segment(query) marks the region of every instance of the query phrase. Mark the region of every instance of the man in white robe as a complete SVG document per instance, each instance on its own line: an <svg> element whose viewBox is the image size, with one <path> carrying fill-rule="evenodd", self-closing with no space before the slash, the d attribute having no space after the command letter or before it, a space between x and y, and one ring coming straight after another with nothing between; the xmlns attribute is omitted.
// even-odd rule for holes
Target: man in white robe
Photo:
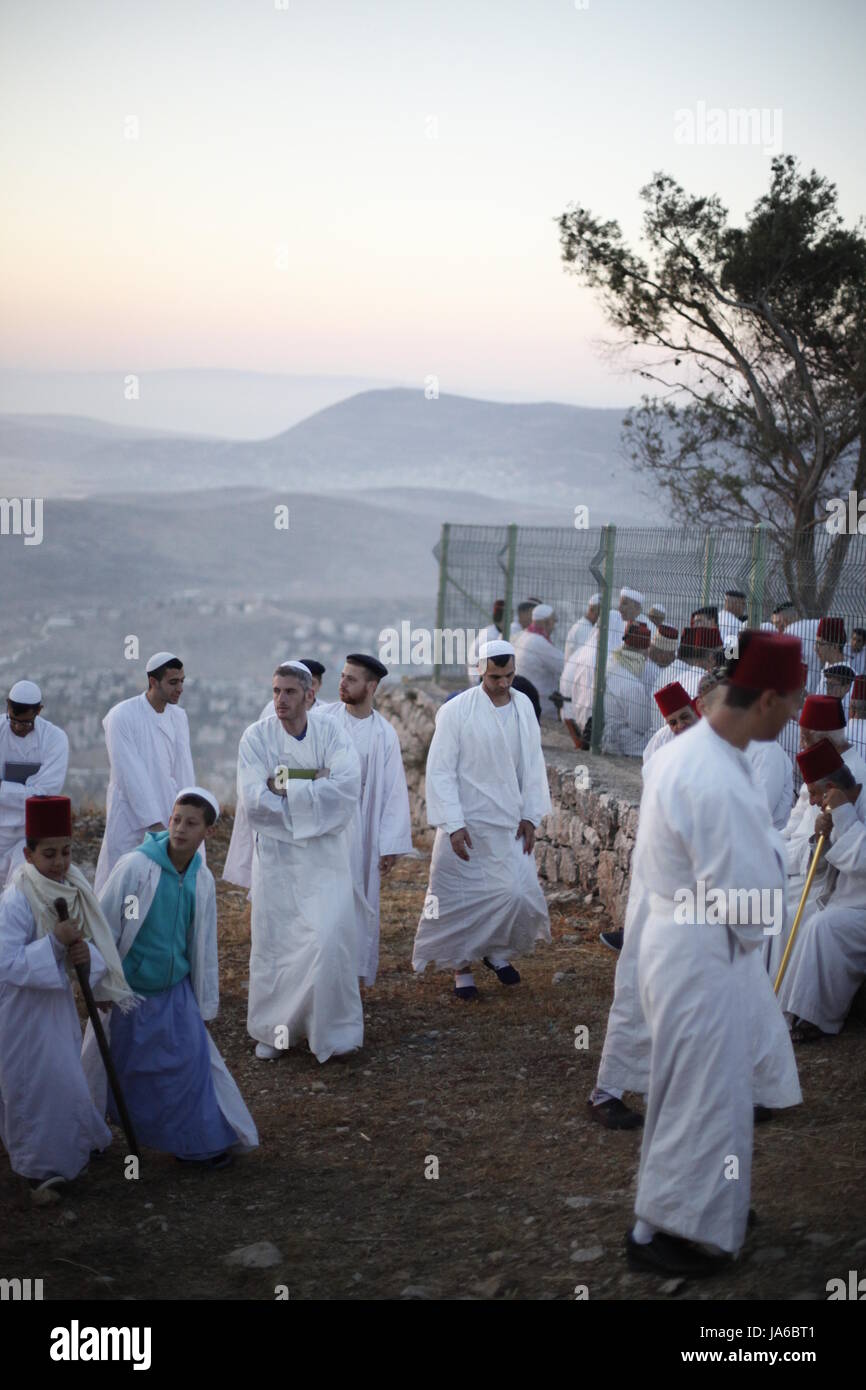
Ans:
<svg viewBox="0 0 866 1390"><path fill-rule="evenodd" d="M568 631L565 642L564 655L567 664L572 655L591 635L598 618L600 603L600 595L596 593L590 597L584 615L577 620Z"/></svg>
<svg viewBox="0 0 866 1390"><path fill-rule="evenodd" d="M575 663L571 715L578 730L588 739L587 725L591 720L594 701L599 628L598 623L579 651L578 659ZM623 586L619 591L618 607L609 612L606 662L621 645L628 623L639 619L643 603L643 593Z"/></svg>
<svg viewBox="0 0 866 1390"><path fill-rule="evenodd" d="M848 665L855 671L855 675L866 678L866 628L860 627L853 627L850 640L844 658Z"/></svg>
<svg viewBox="0 0 866 1390"><path fill-rule="evenodd" d="M363 1015L358 980L358 932L351 860L351 838L360 792L360 766L355 748L333 718L307 718L306 695L311 687L309 673L295 663L278 667L274 677L276 718L252 724L240 738L237 795L254 833L248 1030L257 1043L256 1057L273 1061L303 1037L319 1061L359 1049L363 1041Z"/></svg>
<svg viewBox="0 0 866 1390"><path fill-rule="evenodd" d="M515 674L519 674L534 685L539 695L543 719L559 721L558 700L550 697L559 694L559 686L564 664L564 653L552 643L552 633L556 624L556 615L551 605L541 604L533 608L531 625L514 640L515 662Z"/></svg>
<svg viewBox="0 0 866 1390"><path fill-rule="evenodd" d="M147 831L166 830L179 789L195 783L187 714L179 706L185 678L182 659L166 651L154 654L146 663L148 691L115 705L103 719L110 769L106 803L106 825L95 874L94 889L99 894L119 858L140 845Z"/></svg>
<svg viewBox="0 0 866 1390"><path fill-rule="evenodd" d="M676 628L660 622L652 628L652 637L643 674L644 686L650 701L650 724L652 733L664 726L654 699L655 694L673 681L679 678L671 672L676 662L679 634Z"/></svg>
<svg viewBox="0 0 866 1390"><path fill-rule="evenodd" d="M602 752L635 757L641 756L651 734L650 701L643 680L643 674L650 641L650 631L647 624L631 621L625 633L622 646L611 654L607 667L604 698L604 720L602 734Z"/></svg>
<svg viewBox="0 0 866 1390"><path fill-rule="evenodd" d="M865 760L866 758L866 675L861 675L856 678L852 688L847 727L847 736L850 743Z"/></svg>
<svg viewBox="0 0 866 1390"><path fill-rule="evenodd" d="M380 877L389 874L398 856L412 852L409 797L399 740L391 724L371 706L380 680L387 675L387 668L373 656L359 653L347 655L339 686L340 703L330 707L330 716L352 741L361 766L360 832L352 841L353 875L362 909L358 914L359 950L359 975L367 987L375 983L378 961L380 924Z"/></svg>
<svg viewBox="0 0 866 1390"><path fill-rule="evenodd" d="M13 685L7 697L6 714L0 723L0 889L23 861L25 838L25 803L28 797L57 795L62 792L68 765L68 738L63 730L41 717L42 695L39 686L28 680L20 680Z"/></svg>
<svg viewBox="0 0 866 1390"><path fill-rule="evenodd" d="M725 591L725 599L724 606L719 610L717 625L724 643L728 644L732 639L736 639L744 628L744 620L746 613L747 602L746 595L742 590L732 588Z"/></svg>
<svg viewBox="0 0 866 1390"><path fill-rule="evenodd" d="M791 712L799 690L800 642L758 631L740 634L738 660L730 663L724 704L711 710L692 732L668 745L647 767L634 864L648 898L638 957L638 987L651 1038L649 1092L635 1208L637 1221L626 1242L631 1268L689 1278L723 1271L745 1238L750 1196L753 1113L758 1055L766 1056L774 1077L773 1094L763 1102L778 1108L801 1099L790 1040L759 955L767 917L784 911L784 859L778 837L768 824L766 804L745 752L751 739L774 739Z"/></svg>
<svg viewBox="0 0 866 1390"><path fill-rule="evenodd" d="M654 701L663 720L662 728L655 733L647 744L643 752L642 759L644 765L663 747L675 737L694 725L701 716L695 702L687 694L680 682L676 681L668 683L654 695Z"/></svg>
<svg viewBox="0 0 866 1390"><path fill-rule="evenodd" d="M825 739L797 756L812 804L821 808L814 825L814 839L823 834L827 838L823 857L827 868L816 893L813 887L779 991L780 1007L793 1019L792 1041L806 1043L841 1031L855 995L866 974L866 785L857 782L833 745Z"/></svg>
<svg viewBox="0 0 866 1390"><path fill-rule="evenodd" d="M549 913L539 883L533 851L536 827L551 806L538 722L529 698L510 689L514 674L514 648L508 643L495 641L482 650L482 684L449 700L439 709L426 767L427 821L436 828L428 891L413 948L413 970L421 973L429 963L455 971L455 996L470 1003L479 997L471 969L472 963L482 959L504 985L518 984L520 975L509 962L513 956L533 951L536 940L550 941Z"/></svg>

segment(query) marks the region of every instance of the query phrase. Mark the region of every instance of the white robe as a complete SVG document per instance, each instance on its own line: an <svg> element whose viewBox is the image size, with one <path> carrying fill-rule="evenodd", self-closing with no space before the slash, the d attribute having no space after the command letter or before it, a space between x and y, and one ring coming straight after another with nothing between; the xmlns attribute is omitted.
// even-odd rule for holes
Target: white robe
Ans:
<svg viewBox="0 0 866 1390"><path fill-rule="evenodd" d="M624 943L617 962L614 998L609 1015L598 1077L598 1086L610 1094L621 1094L626 1091L645 1094L649 1088L651 1037L640 1000L637 976L642 927L650 915L649 893L645 880L634 858L624 926ZM792 1070L790 1048L784 1028L780 1028L778 1013L771 989L769 1005L766 973L761 969L764 979L756 983L752 1021L753 1103L780 1108L796 1103L799 1093L796 1089L796 1072ZM675 736L666 724L656 737L660 740L655 751L667 755L668 744L693 734L697 723ZM758 952L753 952L752 972L759 968ZM645 787L649 771L645 757L642 779ZM653 767L657 773L662 765L657 757Z"/></svg>
<svg viewBox="0 0 866 1390"><path fill-rule="evenodd" d="M360 767L356 751L333 718L309 719L301 741L286 733L278 719L266 719L246 729L239 746L237 794L255 834L252 874L251 950L248 1030L262 1044L291 1046L304 1036L319 1062L363 1045L363 1015L358 980L358 934L355 891L351 871L351 827L355 821L360 791ZM288 780L285 798L269 791L266 783L280 765L296 768L330 768L329 778Z"/></svg>
<svg viewBox="0 0 866 1390"><path fill-rule="evenodd" d="M799 637L802 645L802 660L807 666L806 690L810 693L818 693L823 665L818 656L815 645L819 618L797 620L785 628L785 635Z"/></svg>
<svg viewBox="0 0 866 1390"><path fill-rule="evenodd" d="M599 625L595 624L592 631L579 650L574 666L574 678L571 692L572 704L571 715L581 732L593 713L595 673L599 636ZM625 632L625 623L617 609L609 613L607 649L607 659L621 645Z"/></svg>
<svg viewBox="0 0 866 1390"><path fill-rule="evenodd" d="M847 803L833 810L829 847L823 853L828 867L812 909L801 923L779 994L781 1008L793 1018L802 1018L818 1026L825 1033L837 1034L842 1028L857 990L866 976L866 795L862 791L856 806Z"/></svg>
<svg viewBox="0 0 866 1390"><path fill-rule="evenodd" d="M541 706L542 717L558 720L559 712L548 696L558 691L564 664L564 653L559 649L543 634L532 632L527 629L514 640L515 656L515 673L532 682L538 693Z"/></svg>
<svg viewBox="0 0 866 1390"><path fill-rule="evenodd" d="M58 795L63 791L68 765L68 738L64 731L40 716L36 717L33 731L20 738L12 732L7 715L0 718L0 830L0 888L23 861L25 814L25 801L29 796ZM39 769L23 783L5 780L4 771L7 763L39 764Z"/></svg>
<svg viewBox="0 0 866 1390"><path fill-rule="evenodd" d="M491 955L507 958L533 950L537 939L550 940L549 914L538 880L534 854L524 854L523 842L515 837L521 819L537 826L551 805L539 726L530 700L519 692L510 692L517 723L520 757L517 769L495 705L479 685L444 703L438 711L426 769L426 801L428 822L437 828L432 856L428 893L416 935L413 954L413 970L420 972L432 961L439 968L450 968ZM472 840L467 863L453 852L449 834L465 826Z"/></svg>
<svg viewBox="0 0 866 1390"><path fill-rule="evenodd" d="M866 760L866 719L856 718L850 718L847 723L846 732L847 739L854 747L861 758Z"/></svg>
<svg viewBox="0 0 866 1390"><path fill-rule="evenodd" d="M179 705L167 705L162 714L157 714L144 693L113 706L103 720L110 767L106 804L106 827L95 874L94 889L99 894L119 858L140 845L149 826L160 823L167 828L177 794L182 788L196 784L191 753L187 715Z"/></svg>
<svg viewBox="0 0 866 1390"><path fill-rule="evenodd" d="M411 853L412 849L410 807L399 739L392 725L376 711L370 714L370 736L365 760L361 758L362 784L360 802L360 834L353 835L351 845L352 872L358 899L359 974L369 987L375 983L378 961L380 925L380 856ZM333 720L354 743L362 721L355 718L341 702L333 708Z"/></svg>
<svg viewBox="0 0 866 1390"><path fill-rule="evenodd" d="M107 1148L112 1136L101 1111L93 1105L81 1063L81 1027L65 962L66 950L57 951L54 935L36 936L36 924L29 902L16 885L10 885L0 900L0 1137L9 1155L12 1170L24 1177L44 1179L55 1174L72 1181L86 1165L92 1150ZM90 942L90 983L95 986L106 972L105 962L96 947Z"/></svg>
<svg viewBox="0 0 866 1390"><path fill-rule="evenodd" d="M794 800L793 791L793 771L790 760L777 741L752 741L746 749L758 781L765 793L773 827L780 831L784 829L789 819Z"/></svg>
<svg viewBox="0 0 866 1390"><path fill-rule="evenodd" d="M602 739L602 752L638 757L642 755L651 734L651 719L650 702L642 679L612 659L607 668L604 701L604 721Z"/></svg>
<svg viewBox="0 0 866 1390"><path fill-rule="evenodd" d="M740 889L783 890L785 874L778 835L769 827L765 798L755 782L748 757L716 734L705 719L648 763L634 861L648 910L639 945L638 988L651 1039L649 1093L635 1209L638 1217L668 1233L735 1252L745 1237L750 1195L753 1107L758 1098L757 1073L764 1072L764 1103L777 1107L798 1103L801 1098L790 1038L758 953L764 932L760 923L686 924L676 921L675 893L687 887L697 896L699 883L728 892ZM738 1181L730 1178L732 1158L738 1164Z"/></svg>
<svg viewBox="0 0 866 1390"><path fill-rule="evenodd" d="M662 727L655 732L647 743L643 751L642 760L644 765L662 748L668 744L676 736L668 724L664 723Z"/></svg>
<svg viewBox="0 0 866 1390"><path fill-rule="evenodd" d="M114 937L120 959L124 959L132 947L151 907L160 880L161 866L147 855L133 850L118 861L100 895L100 905ZM187 945L191 986L203 1020L216 1018L219 1006L219 980L215 878L203 863L196 873L194 919ZM217 1103L227 1122L235 1131L239 1149L250 1149L258 1145L256 1126L212 1037L208 1031L210 1071ZM81 1056L81 1060L93 1100L100 1114L104 1114L107 1102L107 1077L92 1026L88 1021ZM110 1014L103 1013L101 1017L106 1038L110 1038ZM137 899L134 916L131 900Z"/></svg>
<svg viewBox="0 0 866 1390"><path fill-rule="evenodd" d="M592 633L595 624L584 615L575 622L567 633L564 651L566 664L574 652L586 642Z"/></svg>
<svg viewBox="0 0 866 1390"><path fill-rule="evenodd" d="M747 627L747 623L741 622L737 616L723 607L718 613L718 627L723 643L732 638L737 638L743 630Z"/></svg>

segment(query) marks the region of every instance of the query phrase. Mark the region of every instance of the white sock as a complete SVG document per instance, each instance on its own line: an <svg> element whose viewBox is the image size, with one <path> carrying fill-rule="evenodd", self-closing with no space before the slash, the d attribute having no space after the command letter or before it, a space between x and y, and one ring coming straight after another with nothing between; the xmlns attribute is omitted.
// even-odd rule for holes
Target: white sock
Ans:
<svg viewBox="0 0 866 1390"><path fill-rule="evenodd" d="M622 1100L623 1091L611 1090L606 1090L596 1086L590 1096L590 1100L593 1105L597 1105L602 1104L612 1099Z"/></svg>
<svg viewBox="0 0 866 1390"><path fill-rule="evenodd" d="M490 964L496 969L502 968L510 964L509 960L495 956L489 955L487 958Z"/></svg>
<svg viewBox="0 0 866 1390"><path fill-rule="evenodd" d="M474 976L470 970L465 972L458 972L455 976L455 984L458 988L475 986Z"/></svg>
<svg viewBox="0 0 866 1390"><path fill-rule="evenodd" d="M657 1229L641 1219L637 1219L631 1233L633 1239L635 1243L642 1245L650 1243Z"/></svg>

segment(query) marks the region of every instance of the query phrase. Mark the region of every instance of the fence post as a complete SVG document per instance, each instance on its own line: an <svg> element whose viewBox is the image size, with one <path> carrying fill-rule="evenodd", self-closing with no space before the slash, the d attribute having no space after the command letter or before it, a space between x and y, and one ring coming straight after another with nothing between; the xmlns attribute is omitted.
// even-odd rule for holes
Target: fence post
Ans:
<svg viewBox="0 0 866 1390"><path fill-rule="evenodd" d="M701 595L701 606L709 605L714 555L714 535L713 531L708 531L705 540Z"/></svg>
<svg viewBox="0 0 866 1390"><path fill-rule="evenodd" d="M763 604L765 573L765 547L766 531L763 522L753 527L750 574L749 579L748 624L750 628L758 628L763 618Z"/></svg>
<svg viewBox="0 0 866 1390"><path fill-rule="evenodd" d="M594 754L600 753L603 729L609 620L612 594L616 528L613 524L603 527L604 545L604 569L602 581L601 606L597 625L598 629L590 751Z"/></svg>
<svg viewBox="0 0 866 1390"><path fill-rule="evenodd" d="M508 527L508 550L504 600L503 625L502 629L503 637L506 641L510 640L510 628L512 616L514 584L516 561L518 526L512 523Z"/></svg>
<svg viewBox="0 0 866 1390"><path fill-rule="evenodd" d="M445 617L446 601L448 546L450 530L450 523L443 523L441 537L439 571L439 582L437 602L437 628L440 634L439 644L436 643L434 633L434 652L438 649L441 656L442 641L441 634L445 626ZM438 685L441 675L441 663L434 665L433 674L434 680Z"/></svg>

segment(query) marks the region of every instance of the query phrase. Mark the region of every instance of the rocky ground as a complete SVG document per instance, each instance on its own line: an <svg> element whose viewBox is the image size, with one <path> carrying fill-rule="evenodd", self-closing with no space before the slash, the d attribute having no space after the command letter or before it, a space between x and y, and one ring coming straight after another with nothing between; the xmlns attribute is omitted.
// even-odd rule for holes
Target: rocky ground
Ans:
<svg viewBox="0 0 866 1390"><path fill-rule="evenodd" d="M616 959L597 939L605 917L567 892L551 900L553 943L520 963L522 986L505 991L491 975L477 1007L456 1002L445 975L413 976L408 960L426 885L426 860L402 860L383 894L381 976L365 999L366 1047L348 1062L320 1065L302 1049L273 1064L256 1062L245 1028L249 911L243 892L219 885L222 1007L212 1031L259 1125L261 1148L221 1173L186 1172L170 1157L146 1152L139 1180L123 1179L123 1138L54 1206L35 1210L25 1202L5 1156L0 1157L0 1277L43 1278L46 1299L273 1299L278 1288L292 1299L572 1299L581 1284L591 1299L826 1299L826 1281L866 1267L866 1201L862 1184L866 1129L862 1105L866 1027L857 1020L837 1040L801 1050L804 1105L757 1129L752 1198L759 1220L734 1274L699 1285L629 1274L621 1248L630 1213L641 1136L606 1132L587 1118L586 1102L600 1054ZM84 817L77 862L92 865L102 829L98 817ZM234 1251L262 1243L265 1264L251 1268L229 1259ZM221 868L231 826L226 817L211 856L212 868ZM577 1048L579 1026L588 1028L588 1047Z"/></svg>

